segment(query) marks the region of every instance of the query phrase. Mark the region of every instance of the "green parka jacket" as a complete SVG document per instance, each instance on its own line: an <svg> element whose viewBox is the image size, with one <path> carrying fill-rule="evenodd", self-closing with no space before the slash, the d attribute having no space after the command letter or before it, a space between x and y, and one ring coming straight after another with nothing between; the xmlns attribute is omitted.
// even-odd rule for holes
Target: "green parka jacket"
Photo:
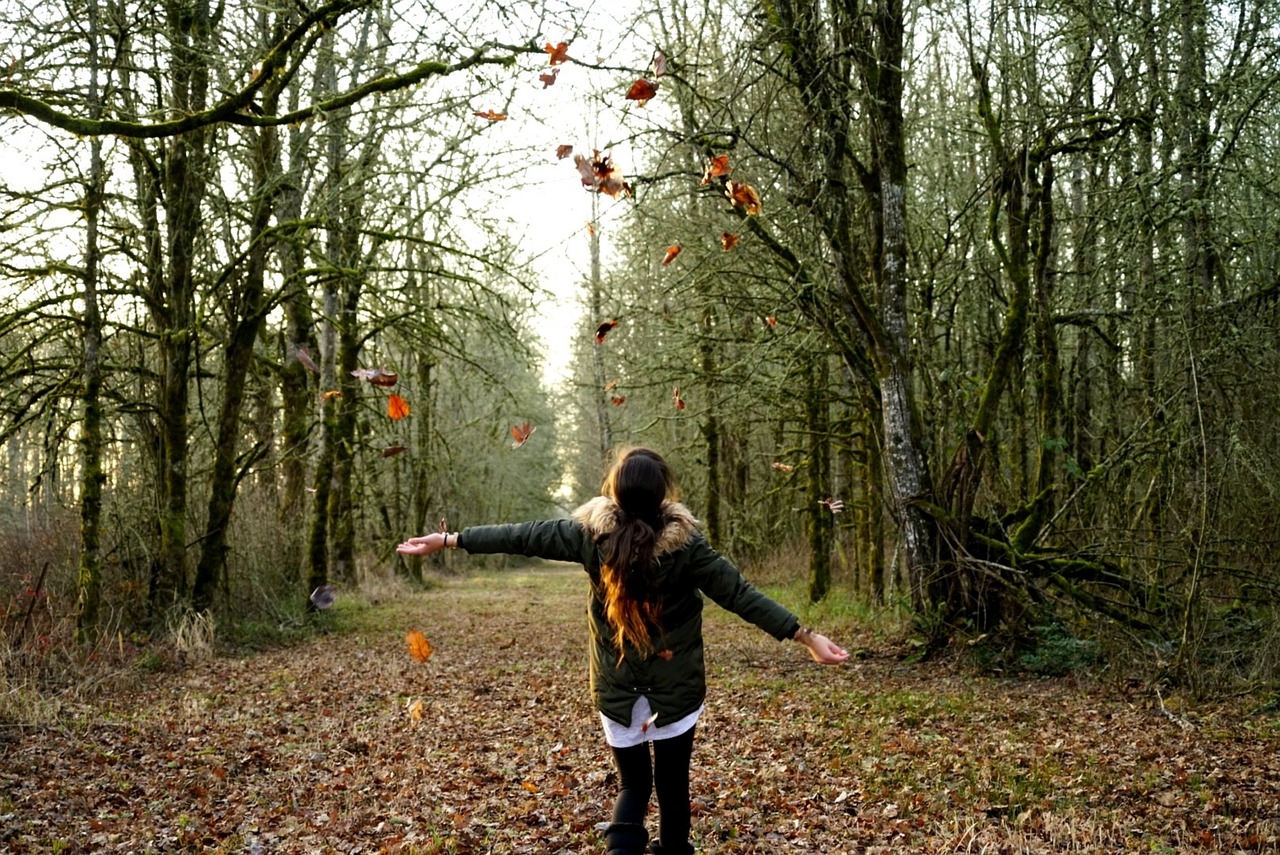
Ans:
<svg viewBox="0 0 1280 855"><path fill-rule="evenodd" d="M460 532L458 546L470 553L507 553L582 564L592 582L589 606L590 650L590 686L594 704L606 717L627 726L636 697L646 695L661 727L694 712L706 698L706 678L702 631L702 594L781 640L792 637L800 626L797 616L749 584L736 567L710 547L690 512L680 503L667 503L663 509L665 524L657 543L658 570L655 579L661 602L659 626L654 627L654 652L644 656L629 645L620 655L604 612L600 574L603 542L619 524L621 512L612 499L601 496L578 508L570 519L469 527Z"/></svg>

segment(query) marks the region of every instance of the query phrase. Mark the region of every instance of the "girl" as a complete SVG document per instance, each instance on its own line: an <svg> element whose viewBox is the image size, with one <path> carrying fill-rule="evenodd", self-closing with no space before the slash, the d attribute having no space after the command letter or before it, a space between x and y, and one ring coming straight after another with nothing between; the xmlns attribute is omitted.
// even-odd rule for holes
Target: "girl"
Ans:
<svg viewBox="0 0 1280 855"><path fill-rule="evenodd" d="M427 555L445 547L466 549L469 553L508 553L583 564L590 579L590 689L619 773L620 788L611 823L604 832L608 855L640 855L649 839L644 821L651 791L655 790L659 807L659 836L651 848L656 855L691 854L689 772L695 726L704 708L706 689L701 618L703 594L779 639L797 640L821 664L841 664L848 653L819 633L803 628L792 613L751 586L734 566L710 548L689 511L678 501L673 476L665 460L651 449L633 448L622 453L606 477L600 495L575 511L572 519L470 527L459 533L436 533L410 538L396 548L404 555Z"/></svg>

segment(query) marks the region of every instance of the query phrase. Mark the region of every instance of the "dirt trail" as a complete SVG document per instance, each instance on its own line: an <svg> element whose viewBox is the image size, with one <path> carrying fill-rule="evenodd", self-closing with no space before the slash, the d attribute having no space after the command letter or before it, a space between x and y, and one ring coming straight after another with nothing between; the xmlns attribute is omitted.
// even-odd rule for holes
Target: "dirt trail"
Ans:
<svg viewBox="0 0 1280 855"><path fill-rule="evenodd" d="M598 724L585 696L584 583L580 570L550 567L446 581L437 589L377 605L338 604L335 631L295 646L245 658L216 658L147 679L144 687L87 701L54 726L3 729L0 752L0 849L13 852L490 853L599 853L597 824L609 818L614 782ZM694 757L695 841L708 853L1091 852L1280 852L1280 725L1275 717L1216 707L1182 710L1135 690L1131 697L1069 680L1018 682L968 676L936 665L906 665L890 650L876 649L838 669L823 668L712 606L707 612L712 690ZM436 647L431 660L419 665L403 648L408 629L421 629ZM836 627L831 634L856 644L857 627Z"/></svg>

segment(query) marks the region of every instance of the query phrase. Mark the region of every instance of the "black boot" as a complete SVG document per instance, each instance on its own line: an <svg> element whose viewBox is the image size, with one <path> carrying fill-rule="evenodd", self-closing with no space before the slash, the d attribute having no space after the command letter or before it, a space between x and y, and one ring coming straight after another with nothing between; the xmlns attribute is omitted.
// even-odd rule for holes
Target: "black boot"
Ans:
<svg viewBox="0 0 1280 855"><path fill-rule="evenodd" d="M656 841L650 845L650 850L653 855L694 855L695 851L694 847L687 842L680 844L675 844L668 846Z"/></svg>
<svg viewBox="0 0 1280 855"><path fill-rule="evenodd" d="M648 841L648 832L643 824L631 823L615 823L609 825L604 832L606 847L609 855L643 855L645 846Z"/></svg>

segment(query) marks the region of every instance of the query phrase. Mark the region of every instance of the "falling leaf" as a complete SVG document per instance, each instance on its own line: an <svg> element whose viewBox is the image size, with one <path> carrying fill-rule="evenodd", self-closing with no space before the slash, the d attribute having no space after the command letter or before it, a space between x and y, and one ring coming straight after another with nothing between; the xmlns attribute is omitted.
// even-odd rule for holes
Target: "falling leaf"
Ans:
<svg viewBox="0 0 1280 855"><path fill-rule="evenodd" d="M665 661L672 661L674 657L674 652L669 648L658 651L656 655Z"/></svg>
<svg viewBox="0 0 1280 855"><path fill-rule="evenodd" d="M830 512L834 515L843 512L844 508L844 504L842 500L830 498L818 501L820 505L827 507Z"/></svg>
<svg viewBox="0 0 1280 855"><path fill-rule="evenodd" d="M442 517L439 522L439 531L442 533L447 533L448 529L447 522L446 518Z"/></svg>
<svg viewBox="0 0 1280 855"><path fill-rule="evenodd" d="M605 384L603 391L607 392L611 391L617 387L619 381L615 379L616 380L612 380Z"/></svg>
<svg viewBox="0 0 1280 855"><path fill-rule="evenodd" d="M519 425L515 425L511 427L510 432L514 439L512 448L517 449L521 447L537 429L536 426L532 426L527 421Z"/></svg>
<svg viewBox="0 0 1280 855"><path fill-rule="evenodd" d="M295 356L300 364L314 373L320 373L318 367L312 359L306 347L298 347L295 352Z"/></svg>
<svg viewBox="0 0 1280 855"><path fill-rule="evenodd" d="M569 156L573 151L573 146L570 144L562 144L557 146L556 151L556 157L561 160Z"/></svg>
<svg viewBox="0 0 1280 855"><path fill-rule="evenodd" d="M597 344L603 343L609 332L618 326L619 321L612 319L600 323L595 333L595 340Z"/></svg>
<svg viewBox="0 0 1280 855"><path fill-rule="evenodd" d="M683 247L679 244L674 244L667 247L665 254L662 261L662 266L668 266L680 253Z"/></svg>
<svg viewBox="0 0 1280 855"><path fill-rule="evenodd" d="M777 317L770 315L764 319L770 328L776 327L777 321Z"/></svg>
<svg viewBox="0 0 1280 855"><path fill-rule="evenodd" d="M742 208L747 215L758 215L762 209L761 199L755 188L748 184L740 182L728 181L726 185L726 195L734 206Z"/></svg>
<svg viewBox="0 0 1280 855"><path fill-rule="evenodd" d="M630 194L631 190L630 185L626 182L610 156L601 154L598 150L594 150L591 159L581 154L574 156L575 165L579 172L582 185L589 190L616 198L621 194Z"/></svg>
<svg viewBox="0 0 1280 855"><path fill-rule="evenodd" d="M392 445L383 448L381 453L382 457L387 458L396 456L406 451L408 446L400 445Z"/></svg>
<svg viewBox="0 0 1280 855"><path fill-rule="evenodd" d="M371 369L357 369L350 372L353 377L365 380L374 386L383 387L390 387L395 385L398 381L398 375L387 371L381 368L373 368Z"/></svg>
<svg viewBox="0 0 1280 855"><path fill-rule="evenodd" d="M655 96L658 88L658 84L645 78L640 78L633 83L625 96L627 100L637 101L642 106Z"/></svg>
<svg viewBox="0 0 1280 855"><path fill-rule="evenodd" d="M395 394L390 394L388 400L388 414L391 419L397 421L407 417L410 413L410 407L407 401L403 398Z"/></svg>
<svg viewBox="0 0 1280 855"><path fill-rule="evenodd" d="M705 167L701 185L705 186L709 184L713 178L721 176L728 175L731 171L728 154L723 154L714 157L709 160Z"/></svg>
<svg viewBox="0 0 1280 855"><path fill-rule="evenodd" d="M732 250L737 244L740 238L739 234L726 231L722 233L720 240L722 248L725 252Z"/></svg>
<svg viewBox="0 0 1280 855"><path fill-rule="evenodd" d="M627 396L611 396L611 402L615 407L620 406L625 402Z"/></svg>
<svg viewBox="0 0 1280 855"><path fill-rule="evenodd" d="M324 610L329 608L335 603L337 590L335 586L327 584L317 587L310 596L310 601L316 608Z"/></svg>
<svg viewBox="0 0 1280 855"><path fill-rule="evenodd" d="M321 401L326 401L330 399L338 398L342 397L342 390L327 390L321 394Z"/></svg>
<svg viewBox="0 0 1280 855"><path fill-rule="evenodd" d="M771 464L772 468L782 472L793 472L794 466L784 463L775 461Z"/></svg>
<svg viewBox="0 0 1280 855"><path fill-rule="evenodd" d="M411 720L415 723L422 721L424 714L424 704L423 700L419 698L411 702L408 706L408 714Z"/></svg>
<svg viewBox="0 0 1280 855"><path fill-rule="evenodd" d="M425 636L419 631L415 630L411 630L405 635L405 640L409 653L416 661L424 663L431 657L433 650L432 646Z"/></svg>
<svg viewBox="0 0 1280 855"><path fill-rule="evenodd" d="M493 122L506 120L508 116L504 113L502 113L491 110L486 110L484 111L477 111L473 114L478 118L485 119Z"/></svg>
<svg viewBox="0 0 1280 855"><path fill-rule="evenodd" d="M586 228L589 236L595 236L596 232L596 225L592 222L588 221L586 224Z"/></svg>
<svg viewBox="0 0 1280 855"><path fill-rule="evenodd" d="M567 53L568 43L564 42L560 42L554 46L548 42L543 49L550 55L549 64L554 66L571 60Z"/></svg>
<svg viewBox="0 0 1280 855"><path fill-rule="evenodd" d="M653 61L654 78L660 78L666 75L667 71L667 56L659 49L655 54Z"/></svg>
<svg viewBox="0 0 1280 855"><path fill-rule="evenodd" d="M658 717L658 713L654 712L642 723L641 728L642 734L647 732L654 724Z"/></svg>
<svg viewBox="0 0 1280 855"><path fill-rule="evenodd" d="M526 780L527 781L522 782L522 787L532 793L537 793L538 789L537 785L530 781Z"/></svg>
<svg viewBox="0 0 1280 855"><path fill-rule="evenodd" d="M673 396L673 404L677 410L683 410L686 408L686 404L680 393L679 387L674 385L672 394Z"/></svg>
<svg viewBox="0 0 1280 855"><path fill-rule="evenodd" d="M542 83L544 89L554 84L558 78L559 69L554 69L549 73L542 73L539 75L539 79Z"/></svg>

